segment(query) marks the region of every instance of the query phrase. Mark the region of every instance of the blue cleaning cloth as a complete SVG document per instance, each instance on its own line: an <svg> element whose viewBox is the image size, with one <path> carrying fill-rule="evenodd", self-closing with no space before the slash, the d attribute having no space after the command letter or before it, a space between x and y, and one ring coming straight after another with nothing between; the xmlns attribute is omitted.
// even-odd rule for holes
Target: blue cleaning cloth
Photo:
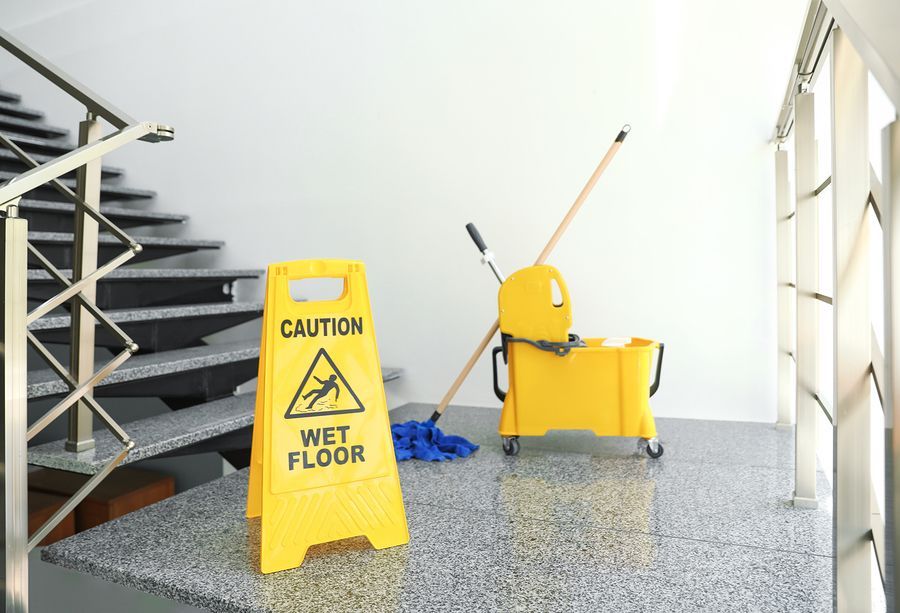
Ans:
<svg viewBox="0 0 900 613"><path fill-rule="evenodd" d="M401 461L413 458L430 461L443 461L467 457L480 447L470 442L463 437L445 434L430 420L423 422L410 421L391 425L396 460Z"/></svg>

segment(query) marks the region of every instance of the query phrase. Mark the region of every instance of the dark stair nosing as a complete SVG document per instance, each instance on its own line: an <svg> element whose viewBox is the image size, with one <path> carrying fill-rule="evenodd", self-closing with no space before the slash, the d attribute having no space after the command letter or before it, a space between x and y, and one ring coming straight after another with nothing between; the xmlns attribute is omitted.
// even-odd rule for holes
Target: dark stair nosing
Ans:
<svg viewBox="0 0 900 613"><path fill-rule="evenodd" d="M19 202L20 216L29 220L29 228L37 231L58 232L67 233L73 230L75 205L67 202L35 200L23 200ZM183 223L188 219L187 215L101 205L100 210L107 218L122 228L130 228L153 225Z"/></svg>
<svg viewBox="0 0 900 613"><path fill-rule="evenodd" d="M114 310L109 310L104 313L113 321L120 325L128 323L164 320L222 315L229 313L256 312L262 312L262 303L239 303L217 303L202 305L192 305ZM44 316L28 326L30 331L40 331L62 329L68 329L70 324L70 315Z"/></svg>
<svg viewBox="0 0 900 613"><path fill-rule="evenodd" d="M0 98L0 115L6 115L23 119L35 121L41 121L44 117L44 113L40 111L23 106L18 103L11 103Z"/></svg>
<svg viewBox="0 0 900 613"><path fill-rule="evenodd" d="M104 389L128 383L150 381L170 375L202 370L249 360L256 362L259 355L259 341L241 341L154 353L133 356L115 371L95 386L96 395L104 395ZM28 372L28 399L35 399L68 393L68 386L49 369ZM135 395L152 396L161 395L148 393ZM234 387L244 381L232 381ZM169 390L157 389L157 392L169 392Z"/></svg>
<svg viewBox="0 0 900 613"><path fill-rule="evenodd" d="M402 368L390 367L382 367L383 382L387 382L399 379L403 375L404 371Z"/></svg>
<svg viewBox="0 0 900 613"><path fill-rule="evenodd" d="M13 165L27 170L28 168L24 162L21 162L15 153L4 147L0 147L0 163L8 165ZM124 169L114 166L102 165L102 174L103 178L121 177L124 173ZM31 152L29 154L39 165L55 159L59 156L48 155L43 153ZM74 176L75 171L73 171L66 176Z"/></svg>
<svg viewBox="0 0 900 613"><path fill-rule="evenodd" d="M144 248L126 263L133 264L202 250L219 249L225 244L221 241L216 241L163 237L146 237L132 236L134 240ZM31 243L58 268L71 267L73 252L73 235L69 233L49 232L28 232L29 243ZM98 262L103 265L127 249L117 238L107 234L100 234ZM35 268L40 266L33 258L29 257L29 266Z"/></svg>
<svg viewBox="0 0 900 613"><path fill-rule="evenodd" d="M97 285L96 304L103 309L114 309L206 303L232 302L234 284L240 280L259 279L265 271L257 270L174 269L118 268L100 279ZM28 274L29 301L41 301L47 299L59 291L60 285L43 270L29 269ZM65 277L71 278L71 270L62 270Z"/></svg>
<svg viewBox="0 0 900 613"><path fill-rule="evenodd" d="M122 281L136 279L140 280L159 279L167 280L208 278L223 279L253 279L258 278L265 272L260 269L185 269L177 268L173 269L133 268L120 268L109 273L100 282ZM28 270L28 283L46 281L55 282L51 276L45 270ZM71 278L71 269L60 270L67 278Z"/></svg>
<svg viewBox="0 0 900 613"><path fill-rule="evenodd" d="M110 185L105 183L101 183L100 193L101 197L104 201L115 200L142 200L154 198L157 192L150 190ZM32 194L36 192L40 194L45 198L52 200L65 200L65 197L54 188L45 184L27 193ZM0 171L0 181L7 181L19 176L19 173L7 171ZM76 183L74 179L68 178L63 178L58 180L71 190L76 191Z"/></svg>
<svg viewBox="0 0 900 613"><path fill-rule="evenodd" d="M0 114L0 128L4 133L9 132L36 136L50 139L67 137L70 132L66 129L38 122Z"/></svg>
<svg viewBox="0 0 900 613"><path fill-rule="evenodd" d="M0 90L0 101L11 103L18 103L21 101L21 97L18 93L11 92L4 90Z"/></svg>
<svg viewBox="0 0 900 613"><path fill-rule="evenodd" d="M262 303L219 302L208 304L114 310L107 310L106 314L124 330L139 347L141 353L165 351L202 344L204 338L212 334L261 317L263 309ZM72 318L67 314L44 317L32 323L29 328L40 341L47 343L71 344L70 322ZM98 323L96 330L95 345L120 350L123 344L120 338Z"/></svg>
<svg viewBox="0 0 900 613"><path fill-rule="evenodd" d="M75 147L72 143L56 139L57 140L45 139L34 136L8 133L4 130L0 129L7 137L18 145L24 150L30 152L38 152L55 157L71 152Z"/></svg>

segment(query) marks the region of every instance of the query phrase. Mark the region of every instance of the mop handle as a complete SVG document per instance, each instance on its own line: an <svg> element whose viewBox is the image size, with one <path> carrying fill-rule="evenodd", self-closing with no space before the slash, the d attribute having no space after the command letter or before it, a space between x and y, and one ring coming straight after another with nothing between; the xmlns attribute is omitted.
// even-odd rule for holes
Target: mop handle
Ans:
<svg viewBox="0 0 900 613"><path fill-rule="evenodd" d="M589 195L630 131L631 125L625 124L609 149L581 191L568 212L536 260L534 265L540 265L544 264Z"/></svg>
<svg viewBox="0 0 900 613"><path fill-rule="evenodd" d="M536 260L535 265L541 265L545 262L576 215L603 173L621 146L631 129L630 125L625 124L581 191L543 250ZM436 410L430 418L432 422L436 422L444 412L473 368L477 361L499 329L499 320L495 320L488 332L479 344L440 402Z"/></svg>

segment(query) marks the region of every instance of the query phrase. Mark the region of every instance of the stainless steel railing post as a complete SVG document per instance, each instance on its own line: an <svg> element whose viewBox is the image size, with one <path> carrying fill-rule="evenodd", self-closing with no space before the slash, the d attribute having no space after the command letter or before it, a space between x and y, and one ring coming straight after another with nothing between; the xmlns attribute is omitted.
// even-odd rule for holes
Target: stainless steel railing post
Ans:
<svg viewBox="0 0 900 613"><path fill-rule="evenodd" d="M93 376L94 362L95 319L83 306L79 299L75 298L71 303L72 322L71 326L70 371L77 382L81 383ZM75 213L72 279L73 284L96 270L98 262L98 222L77 206ZM83 400L68 410L68 430L66 449L78 452L93 448L93 413ZM99 210L101 177L101 158L97 157L79 168L76 175L77 195L90 209ZM79 147L87 145L102 138L101 123L89 112L88 118L79 124ZM91 283L81 293L91 301L95 301L96 283ZM93 394L91 389L86 394Z"/></svg>
<svg viewBox="0 0 900 613"><path fill-rule="evenodd" d="M27 310L27 221L17 217L17 205L9 204L4 218L0 219L0 265L3 319L0 329L0 351L2 355L3 414L2 427L2 465L0 471L2 482L2 501L0 505L3 527L3 576L6 612L24 612L28 610L27 505L27 348L25 319Z"/></svg>

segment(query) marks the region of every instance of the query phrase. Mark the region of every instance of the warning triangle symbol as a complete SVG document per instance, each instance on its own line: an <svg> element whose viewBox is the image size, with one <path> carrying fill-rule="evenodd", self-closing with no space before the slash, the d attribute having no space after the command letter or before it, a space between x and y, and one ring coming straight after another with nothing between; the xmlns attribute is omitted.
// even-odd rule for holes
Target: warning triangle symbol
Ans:
<svg viewBox="0 0 900 613"><path fill-rule="evenodd" d="M285 419L331 415L364 411L363 405L347 381L325 349L321 348L316 355L301 382L298 389L285 413Z"/></svg>

